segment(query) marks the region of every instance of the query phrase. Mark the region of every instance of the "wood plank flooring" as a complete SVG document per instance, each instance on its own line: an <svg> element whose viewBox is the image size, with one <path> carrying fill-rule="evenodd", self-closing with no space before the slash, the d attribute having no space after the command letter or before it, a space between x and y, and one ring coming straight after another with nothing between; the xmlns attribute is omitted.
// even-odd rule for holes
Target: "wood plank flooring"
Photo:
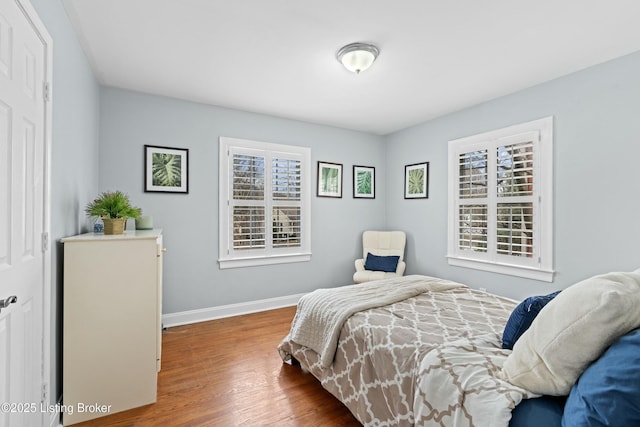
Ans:
<svg viewBox="0 0 640 427"><path fill-rule="evenodd" d="M157 403L77 424L76 427L105 426L356 426L361 426L348 409L323 388L314 377L297 366L283 364L278 354L276 347L289 330L295 311L295 306L281 309L170 328L163 332L162 370L159 374L158 398Z"/></svg>

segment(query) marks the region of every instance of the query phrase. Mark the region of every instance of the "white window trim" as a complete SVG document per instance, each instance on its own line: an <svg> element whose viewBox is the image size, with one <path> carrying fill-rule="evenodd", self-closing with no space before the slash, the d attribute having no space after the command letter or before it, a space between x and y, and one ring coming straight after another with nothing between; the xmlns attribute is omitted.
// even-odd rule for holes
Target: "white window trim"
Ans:
<svg viewBox="0 0 640 427"><path fill-rule="evenodd" d="M552 282L554 277L553 262L553 116L480 134L449 141L448 152L449 167L448 172L448 245L447 256L449 265L464 267L548 282ZM456 207L458 184L458 153L472 151L478 147L491 147L497 144L497 140L513 137L526 132L539 132L539 140L536 146L535 179L538 184L535 191L538 202L538 230L537 239L538 259L532 264L529 259L520 264L496 255L482 253L472 254L458 249L457 236L458 213ZM489 206L496 206L495 202ZM494 173L488 169L489 174Z"/></svg>
<svg viewBox="0 0 640 427"><path fill-rule="evenodd" d="M218 262L221 269L311 261L311 157L310 148L269 143L226 137L219 137L219 255ZM302 246L294 248L267 248L263 250L252 250L234 251L231 244L233 223L230 206L231 182L229 153L231 149L237 149L242 148L269 153L289 153L301 159L301 236Z"/></svg>

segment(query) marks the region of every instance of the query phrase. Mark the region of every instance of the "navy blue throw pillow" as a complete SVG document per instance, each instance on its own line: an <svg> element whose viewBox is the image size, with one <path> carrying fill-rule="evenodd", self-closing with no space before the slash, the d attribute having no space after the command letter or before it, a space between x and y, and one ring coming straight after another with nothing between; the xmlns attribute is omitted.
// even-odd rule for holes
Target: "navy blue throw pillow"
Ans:
<svg viewBox="0 0 640 427"><path fill-rule="evenodd" d="M365 263L365 269L372 271L396 272L400 256L378 256L368 253Z"/></svg>
<svg viewBox="0 0 640 427"><path fill-rule="evenodd" d="M620 338L583 372L574 385L567 400L562 420L562 426L572 427L577 426L640 426L640 329L635 329Z"/></svg>
<svg viewBox="0 0 640 427"><path fill-rule="evenodd" d="M557 291L544 296L532 296L527 298L518 305L512 312L503 332L502 343L502 348L507 349L512 349L518 339L531 325L533 321L543 307L555 297L561 291Z"/></svg>

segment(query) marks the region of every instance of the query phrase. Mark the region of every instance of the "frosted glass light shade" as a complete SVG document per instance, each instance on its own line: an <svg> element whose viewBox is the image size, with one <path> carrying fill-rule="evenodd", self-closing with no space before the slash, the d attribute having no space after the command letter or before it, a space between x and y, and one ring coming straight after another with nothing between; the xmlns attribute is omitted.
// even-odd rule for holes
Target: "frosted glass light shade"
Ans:
<svg viewBox="0 0 640 427"><path fill-rule="evenodd" d="M337 56L338 61L342 63L349 71L354 72L358 74L363 71L369 68L377 58L379 51L377 47L373 45L361 43L354 43L345 46L338 51Z"/></svg>

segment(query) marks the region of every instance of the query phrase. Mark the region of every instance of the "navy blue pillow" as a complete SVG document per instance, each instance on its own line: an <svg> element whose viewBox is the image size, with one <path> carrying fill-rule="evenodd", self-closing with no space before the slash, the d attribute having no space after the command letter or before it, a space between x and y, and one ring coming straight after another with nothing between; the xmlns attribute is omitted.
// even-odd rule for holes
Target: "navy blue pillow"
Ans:
<svg viewBox="0 0 640 427"><path fill-rule="evenodd" d="M531 325L533 321L543 307L555 297L561 291L557 291L550 294L542 296L532 296L525 299L514 309L509 318L504 330L502 340L502 348L507 349L512 349L518 339Z"/></svg>
<svg viewBox="0 0 640 427"><path fill-rule="evenodd" d="M372 271L396 272L400 256L378 256L368 253L365 263L365 269Z"/></svg>
<svg viewBox="0 0 640 427"><path fill-rule="evenodd" d="M572 388L566 403L562 420L562 425L567 427L584 426L640 426L640 329L635 329L620 338L584 371Z"/></svg>

